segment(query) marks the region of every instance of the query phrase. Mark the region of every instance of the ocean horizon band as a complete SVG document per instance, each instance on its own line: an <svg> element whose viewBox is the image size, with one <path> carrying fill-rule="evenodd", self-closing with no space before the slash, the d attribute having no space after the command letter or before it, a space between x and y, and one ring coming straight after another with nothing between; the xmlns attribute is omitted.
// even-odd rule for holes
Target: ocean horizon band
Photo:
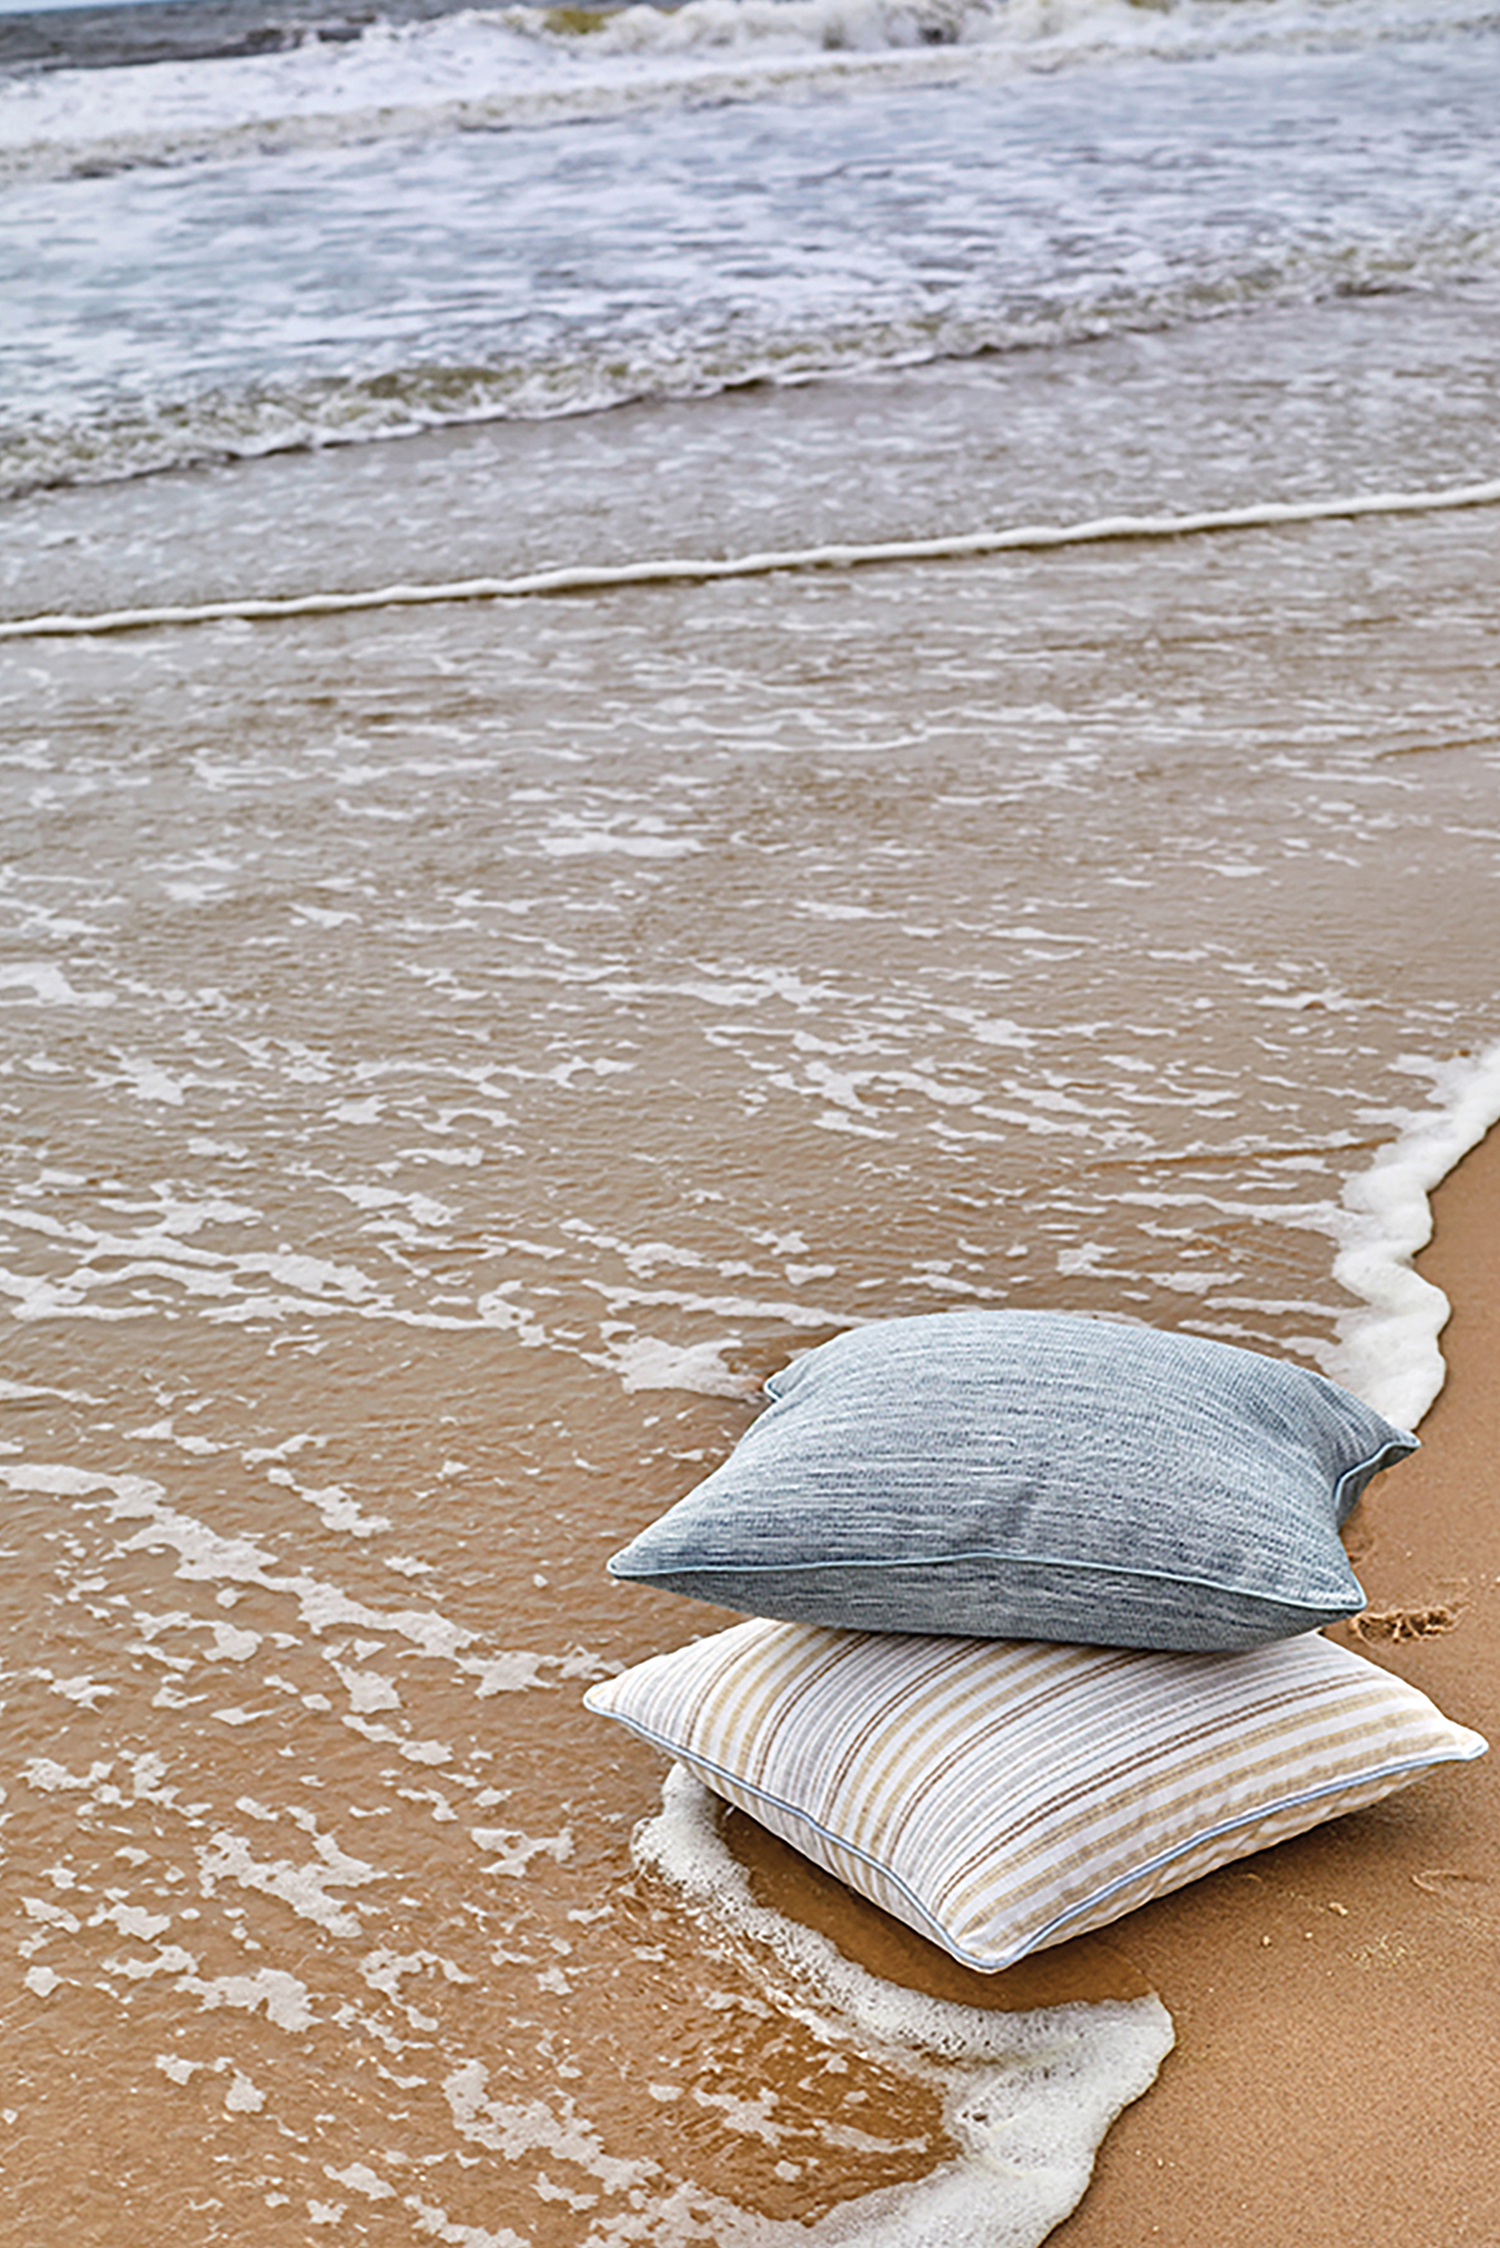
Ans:
<svg viewBox="0 0 1500 2248"><path fill-rule="evenodd" d="M1417 515L1500 504L1500 479L1483 483L1413 492L1387 492L1299 502L1270 502L1178 516L1113 516L1066 525L1036 525L862 545L829 544L725 558L660 558L615 564L558 566L509 578L479 578L433 583L398 584L362 591L324 591L292 596L231 598L197 604L174 604L82 614L51 614L0 620L0 640L101 635L160 627L231 621L269 621L389 608L526 598L674 582L690 583L926 560L958 560L1001 553L1175 537L1378 516Z"/></svg>

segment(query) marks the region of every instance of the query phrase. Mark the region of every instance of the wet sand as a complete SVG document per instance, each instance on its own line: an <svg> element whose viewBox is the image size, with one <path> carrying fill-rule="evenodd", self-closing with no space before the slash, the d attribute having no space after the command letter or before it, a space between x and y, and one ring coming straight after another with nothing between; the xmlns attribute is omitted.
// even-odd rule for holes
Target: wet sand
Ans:
<svg viewBox="0 0 1500 2248"><path fill-rule="evenodd" d="M1320 2248L1446 2248L1500 2240L1500 2167L1494 2130L1500 2103L1500 1758L1492 1753L1145 1909L1115 1939L1159 1991L1177 2023L1178 2045L1150 2095L1122 2116L1102 2148L1090 2196L1052 2238L1063 2248L1253 2248L1305 2242ZM1423 1452L1375 1485L1352 1528L1356 1561L1371 1602L1361 1629L1334 1632L1431 1695L1450 1714L1500 1742L1500 1512L1494 1501L1500 1425L1500 1133L1492 1132L1435 1195L1435 1237L1418 1266L1454 1307L1443 1341L1449 1380L1422 1427Z"/></svg>

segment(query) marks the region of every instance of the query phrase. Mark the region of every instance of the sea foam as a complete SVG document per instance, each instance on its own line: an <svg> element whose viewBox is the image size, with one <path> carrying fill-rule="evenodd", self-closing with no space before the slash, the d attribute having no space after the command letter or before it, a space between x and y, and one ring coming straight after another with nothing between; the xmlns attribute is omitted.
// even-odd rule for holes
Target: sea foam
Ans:
<svg viewBox="0 0 1500 2248"><path fill-rule="evenodd" d="M1415 1271L1410 1260L1432 1237L1431 1191L1500 1119L1500 1047L1438 1065L1413 1060L1408 1067L1432 1074L1434 1106L1409 1113L1395 1139L1346 1184L1340 1208L1330 1215L1329 1228L1340 1245L1333 1266L1335 1278L1362 1303L1342 1318L1328 1372L1399 1425L1415 1427L1440 1392L1447 1372L1439 1340L1452 1308L1444 1292Z"/></svg>
<svg viewBox="0 0 1500 2248"><path fill-rule="evenodd" d="M526 6L460 11L423 23L371 22L357 39L329 44L314 39L271 53L161 59L133 65L0 72L0 179L55 177L326 148L601 118L710 99L720 103L878 83L915 87L1129 56L1180 56L1424 36L1462 26L1475 18L1469 0L1346 0L1314 10L1303 0L1267 0L1252 12L1186 0L1171 8L1145 8L1125 0L685 0L685 5L574 9Z"/></svg>
<svg viewBox="0 0 1500 2248"><path fill-rule="evenodd" d="M811 2227L769 2225L765 2248L812 2241L820 2248L1034 2248L1075 2206L1088 2186L1097 2147L1119 2110L1146 2092L1174 2041L1171 2018L1156 1996L1008 2013L972 2008L895 1986L848 1961L827 1938L754 1901L747 1877L719 1835L712 1795L676 1765L664 1783L663 1808L633 1838L638 1862L660 1874L690 1902L701 1925L728 1950L752 1956L758 1976L775 1984L777 1999L821 2039L876 2051L889 2066L938 2090L956 2155L920 2178L845 2203Z"/></svg>

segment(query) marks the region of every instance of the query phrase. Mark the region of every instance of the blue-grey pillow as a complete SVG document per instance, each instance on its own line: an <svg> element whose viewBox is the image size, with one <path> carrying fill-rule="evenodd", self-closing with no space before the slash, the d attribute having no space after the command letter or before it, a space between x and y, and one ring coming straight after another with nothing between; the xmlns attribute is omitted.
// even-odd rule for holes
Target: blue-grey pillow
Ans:
<svg viewBox="0 0 1500 2248"><path fill-rule="evenodd" d="M1365 1602L1337 1532L1373 1474L1416 1449L1418 1440L1327 1379L1276 1358L1196 1337L1057 1312L967 1311L884 1321L849 1331L795 1361L765 1385L772 1402L720 1467L608 1562L610 1573L758 1615L841 1628L1050 1640L1186 1651L1233 1651L1304 1632L1359 1611Z"/></svg>

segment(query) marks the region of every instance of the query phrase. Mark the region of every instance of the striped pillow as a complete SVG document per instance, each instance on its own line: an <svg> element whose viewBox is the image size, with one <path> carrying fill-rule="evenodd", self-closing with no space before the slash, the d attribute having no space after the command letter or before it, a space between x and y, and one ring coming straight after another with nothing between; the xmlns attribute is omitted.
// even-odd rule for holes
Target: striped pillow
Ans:
<svg viewBox="0 0 1500 2248"><path fill-rule="evenodd" d="M882 1321L841 1334L770 1377L770 1404L724 1463L608 1562L612 1574L756 1614L828 1626L1220 1652L1293 1636L1359 1611L1365 1601L1337 1533L1374 1473L1415 1449L1418 1440L1330 1381L1286 1361L1203 1338L1059 1312L959 1311Z"/></svg>
<svg viewBox="0 0 1500 2248"><path fill-rule="evenodd" d="M1314 1634L1231 1656L1165 1654L1042 1643L858 1633L756 1619L650 1660L587 1692L587 1706L622 1722L823 1867L971 1967L990 1972L1116 1918L1214 1868L1394 1791L1436 1763L1478 1757L1488 1745L1399 1678Z"/></svg>

